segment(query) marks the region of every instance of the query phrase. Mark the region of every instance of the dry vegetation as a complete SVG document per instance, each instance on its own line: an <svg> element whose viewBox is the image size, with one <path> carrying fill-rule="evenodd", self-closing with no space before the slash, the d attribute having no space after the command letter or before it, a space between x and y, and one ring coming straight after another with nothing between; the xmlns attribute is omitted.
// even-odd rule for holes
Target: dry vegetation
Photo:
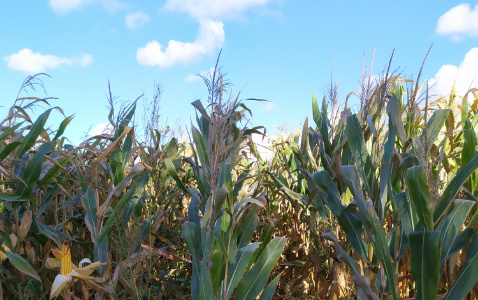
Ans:
<svg viewBox="0 0 478 300"><path fill-rule="evenodd" d="M191 142L182 144L168 128L160 130L159 101L162 89L158 86L143 121L144 134L136 134L141 126L133 122L138 99L130 103L117 103L109 89L111 132L89 138L78 146L69 145L63 134L73 117L66 117L56 131L45 127L50 114L64 114L60 108L46 108L36 120L31 119L33 108L49 107L49 98L24 97L26 91L42 88L41 74L27 78L1 126L0 139L0 218L1 252L0 299L43 299L47 298L88 299L400 299L478 299L477 171L478 91L474 88L465 95L431 96L423 82L403 78L397 70L391 70L391 61L383 74L375 78L364 68L361 91L357 92L360 106L354 114L349 107L349 94L345 103L339 102L337 85L332 81L320 106L314 95L312 103L313 123L306 119L301 130L272 142L270 160L262 158L250 134L265 134L262 127L248 127L252 113L238 95L226 92L228 83L218 67L211 77L202 77L210 93L205 107L199 100L192 103L197 112L197 123L187 127Z"/></svg>

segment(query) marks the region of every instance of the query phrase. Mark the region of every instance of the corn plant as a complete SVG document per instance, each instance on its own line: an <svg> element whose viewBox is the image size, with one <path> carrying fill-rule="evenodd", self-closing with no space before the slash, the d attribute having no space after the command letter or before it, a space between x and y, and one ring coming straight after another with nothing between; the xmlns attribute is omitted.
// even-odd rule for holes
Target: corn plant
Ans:
<svg viewBox="0 0 478 300"><path fill-rule="evenodd" d="M245 138L257 129L238 128L238 125L248 108L236 98L223 103L223 79L220 72L214 72L211 81L206 81L210 86L210 113L208 113L200 101L192 102L201 116L197 118L199 129L191 125L194 144L194 155L190 162L198 188L186 188L181 181L177 180L179 186L192 197L188 212L188 221L184 223L182 234L192 256L192 271L191 294L193 299L229 299L232 295L236 299L254 299L261 294L261 299L271 299L280 276L277 276L266 286L270 272L278 260L286 243L286 238L272 238L273 224L266 224L258 242L249 242L258 225L258 216L260 209L264 208L264 203L260 201L262 194L252 198L256 192L254 188L247 186L246 181L252 175L246 171L242 172L237 167L241 160L240 151ZM250 197L244 197L240 192L245 189L252 189ZM170 175L175 173L174 165L170 165ZM216 85L221 87L217 90Z"/></svg>

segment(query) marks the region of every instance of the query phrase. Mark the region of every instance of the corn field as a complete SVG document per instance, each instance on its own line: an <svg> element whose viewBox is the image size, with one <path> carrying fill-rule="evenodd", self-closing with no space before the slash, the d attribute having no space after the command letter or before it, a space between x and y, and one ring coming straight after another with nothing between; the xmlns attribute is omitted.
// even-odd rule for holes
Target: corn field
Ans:
<svg viewBox="0 0 478 300"><path fill-rule="evenodd" d="M312 120L305 119L298 131L274 137L265 157L251 135L265 136L265 127L249 127L253 114L247 104L261 99L243 99L225 91L228 83L218 67L209 77L203 77L208 93L208 100L191 102L196 111L196 122L187 127L187 142L167 128L160 129L154 121L146 122L146 134L141 135L135 117L138 99L118 107L109 93L111 131L88 138L78 145L71 145L63 134L74 116L66 116L61 108L50 106L50 99L31 96L44 74L27 77L1 125L0 136L0 216L1 253L0 298L5 299L299 299L478 299L478 163L477 146L478 124L478 91L475 87L463 95L430 96L426 82L402 77L388 70L378 77L363 76L361 90L348 94L345 102L338 101L338 86L332 84L321 102L313 94L311 104ZM56 130L45 126L51 114L61 115L63 120ZM350 102L357 100L359 104L354 111ZM42 113L32 120L34 109Z"/></svg>

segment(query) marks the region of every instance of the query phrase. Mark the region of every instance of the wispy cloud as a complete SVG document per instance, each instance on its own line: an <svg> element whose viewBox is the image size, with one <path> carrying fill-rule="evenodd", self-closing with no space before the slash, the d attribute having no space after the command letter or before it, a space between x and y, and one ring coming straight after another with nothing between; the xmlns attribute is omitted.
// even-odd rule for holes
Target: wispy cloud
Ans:
<svg viewBox="0 0 478 300"><path fill-rule="evenodd" d="M465 57L459 66L449 65L451 64L443 65L433 78L429 80L429 85L433 86L430 91L431 95L449 95L455 82L456 82L456 89L457 95L462 96L468 91L470 87L478 87L478 48L472 48L465 56Z"/></svg>
<svg viewBox="0 0 478 300"><path fill-rule="evenodd" d="M227 18L235 17L244 11L251 7L267 4L271 0L234 0L222 1L200 0L168 0L165 5L164 8L168 10L188 13L193 17L197 19L203 19L205 18L210 19L223 20Z"/></svg>
<svg viewBox="0 0 478 300"><path fill-rule="evenodd" d="M208 76L206 75L211 74L214 72L214 68L210 68L209 70L204 70L198 73L200 75L191 73L186 76L185 79L186 82L189 83L202 80L200 79L202 78L198 75L204 76Z"/></svg>
<svg viewBox="0 0 478 300"><path fill-rule="evenodd" d="M263 111L271 111L275 109L275 104L272 102L267 102L260 108L262 112Z"/></svg>
<svg viewBox="0 0 478 300"><path fill-rule="evenodd" d="M43 55L37 52L33 52L31 49L25 48L13 54L3 57L10 69L15 70L22 71L29 74L32 74L46 71L48 69L53 69L63 65L79 65L83 67L90 65L93 61L92 55L88 54L84 54L80 56L71 58L61 57L50 55Z"/></svg>
<svg viewBox="0 0 478 300"><path fill-rule="evenodd" d="M436 32L441 35L450 35L456 41L462 40L465 36L472 37L478 37L478 4L472 9L470 5L466 3L454 7L441 16L438 20L436 28Z"/></svg>
<svg viewBox="0 0 478 300"><path fill-rule="evenodd" d="M161 68L167 68L179 63L187 64L199 60L205 55L214 53L214 51L222 46L225 40L225 34L222 22L209 20L201 20L199 32L197 39L193 42L182 42L174 40L170 40L164 52L160 43L154 40L146 44L146 46L138 48L136 56L139 63L146 66L157 66Z"/></svg>
<svg viewBox="0 0 478 300"><path fill-rule="evenodd" d="M127 8L128 4L119 0L49 0L49 4L52 9L55 13L62 14L66 14L72 11L80 8L89 4L98 3L102 5L107 10L112 13L120 9Z"/></svg>
<svg viewBox="0 0 478 300"><path fill-rule="evenodd" d="M131 29L137 29L141 27L150 21L150 18L145 12L141 11L137 11L139 12L134 12L127 14L125 18L126 26Z"/></svg>

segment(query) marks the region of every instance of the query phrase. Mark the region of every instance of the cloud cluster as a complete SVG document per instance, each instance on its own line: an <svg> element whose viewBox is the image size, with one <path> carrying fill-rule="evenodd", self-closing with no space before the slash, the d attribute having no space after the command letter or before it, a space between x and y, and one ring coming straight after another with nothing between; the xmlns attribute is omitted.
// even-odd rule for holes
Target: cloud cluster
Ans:
<svg viewBox="0 0 478 300"><path fill-rule="evenodd" d="M470 5L466 3L454 7L441 16L438 21L436 28L436 32L441 35L451 35L454 40L460 40L464 37L478 37L478 4L472 9Z"/></svg>
<svg viewBox="0 0 478 300"><path fill-rule="evenodd" d="M170 40L166 49L162 50L163 46L158 42L154 40L146 44L146 46L138 48L136 56L139 63L145 66L157 66L161 68L166 68L178 63L187 64L198 60L204 55L211 53L215 50L223 45L225 38L223 23L218 21L206 20L201 20L199 32L197 39L193 42L182 42L174 40Z"/></svg>
<svg viewBox="0 0 478 300"><path fill-rule="evenodd" d="M430 91L431 95L449 95L455 82L456 82L456 89L457 95L462 96L468 91L470 87L478 87L478 47L475 47L466 54L464 59L459 66L449 65L443 65L433 78L429 82L429 86L433 86Z"/></svg>
<svg viewBox="0 0 478 300"><path fill-rule="evenodd" d="M93 61L92 55L88 54L84 54L80 56L71 58L60 57L52 55L43 55L37 52L33 52L31 49L25 48L13 54L3 57L10 69L15 70L22 71L29 74L44 72L48 69L53 69L62 65L79 65L83 67L90 65Z"/></svg>
<svg viewBox="0 0 478 300"><path fill-rule="evenodd" d="M164 8L171 11L185 12L197 19L206 19L204 18L222 20L236 16L250 7L263 5L268 3L271 0L234 0L222 1L200 0L168 0L165 5Z"/></svg>

